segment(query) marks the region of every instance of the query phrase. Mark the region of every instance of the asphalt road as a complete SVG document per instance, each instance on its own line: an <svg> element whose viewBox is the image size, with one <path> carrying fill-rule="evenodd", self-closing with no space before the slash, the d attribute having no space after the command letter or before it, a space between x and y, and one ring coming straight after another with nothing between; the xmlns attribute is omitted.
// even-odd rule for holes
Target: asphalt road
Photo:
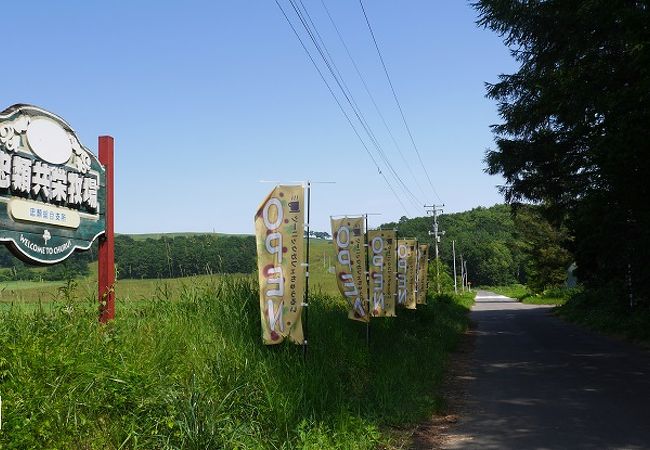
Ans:
<svg viewBox="0 0 650 450"><path fill-rule="evenodd" d="M525 305L489 292L479 291L470 317L477 323L475 348L469 362L470 368L465 405L453 433L462 435L462 439L453 439L446 449L650 449L650 353L630 345L586 331L552 316L549 307Z"/></svg>

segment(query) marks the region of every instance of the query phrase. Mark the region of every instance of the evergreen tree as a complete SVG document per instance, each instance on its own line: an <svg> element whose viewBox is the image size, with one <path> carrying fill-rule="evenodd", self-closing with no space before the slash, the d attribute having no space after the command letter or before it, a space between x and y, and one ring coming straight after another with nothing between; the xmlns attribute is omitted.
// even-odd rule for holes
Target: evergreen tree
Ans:
<svg viewBox="0 0 650 450"><path fill-rule="evenodd" d="M565 222L574 238L573 245L580 279L592 288L610 284L618 287L621 293L632 279L636 295L647 298L650 285L646 268L650 262L650 209L648 205L650 156L650 2L646 0L479 0L474 5L479 14L479 24L499 33L520 65L517 73L500 76L500 82L487 86L488 96L497 101L502 123L494 126L496 148L486 153L488 173L504 175L506 182L502 189L507 201L513 203L525 201L544 205L555 224Z"/></svg>

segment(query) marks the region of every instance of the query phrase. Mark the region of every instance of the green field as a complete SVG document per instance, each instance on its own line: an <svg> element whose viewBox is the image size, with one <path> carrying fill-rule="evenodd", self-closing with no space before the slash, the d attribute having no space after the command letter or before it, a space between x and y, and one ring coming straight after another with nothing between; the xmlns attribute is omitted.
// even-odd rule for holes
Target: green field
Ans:
<svg viewBox="0 0 650 450"><path fill-rule="evenodd" d="M32 308L40 303L48 303L54 301L61 300L65 293L60 289L65 285L64 281L56 282L13 281L9 282L0 282L0 310L9 306ZM116 298L119 305L153 298L162 291L167 290L173 297L188 286L204 282L216 275L203 275L199 276L169 279L145 279L141 280L127 279L120 279L116 284ZM333 262L333 249L331 241L311 239L310 243L311 251L310 283L312 292L336 295L337 288L334 274L328 272L329 264ZM76 286L73 293L73 297L88 299L96 295L97 266L94 262L90 267L90 276L75 280ZM176 233L181 236L186 233Z"/></svg>

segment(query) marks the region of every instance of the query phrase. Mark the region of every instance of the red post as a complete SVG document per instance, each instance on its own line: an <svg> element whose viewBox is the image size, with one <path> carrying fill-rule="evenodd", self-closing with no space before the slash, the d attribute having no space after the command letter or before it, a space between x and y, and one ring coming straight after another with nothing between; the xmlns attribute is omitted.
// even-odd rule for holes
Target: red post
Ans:
<svg viewBox="0 0 650 450"><path fill-rule="evenodd" d="M99 159L106 171L106 199L105 210L106 230L104 236L99 237L98 274L98 280L100 311L99 319L101 323L105 323L110 320L114 319L115 313L115 307L114 302L115 294L114 290L115 276L114 251L114 139L110 136L100 136L98 145L99 149Z"/></svg>

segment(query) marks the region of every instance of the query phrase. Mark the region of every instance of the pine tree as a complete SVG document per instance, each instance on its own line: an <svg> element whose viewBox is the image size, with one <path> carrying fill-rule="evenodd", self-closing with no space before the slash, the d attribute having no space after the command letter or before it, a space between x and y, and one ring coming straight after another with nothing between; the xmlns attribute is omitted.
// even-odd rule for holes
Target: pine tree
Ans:
<svg viewBox="0 0 650 450"><path fill-rule="evenodd" d="M650 2L628 0L481 0L473 4L479 14L478 24L499 33L520 65L517 73L500 76L499 82L487 85L487 96L497 101L502 123L493 126L497 147L487 152L486 159L489 174L503 174L507 183L501 188L508 203L531 202L545 205L556 223L566 222L574 238L574 251L581 279L593 288L612 283L621 290L632 279L636 295L647 298L649 282L646 268L650 262L650 208L648 204L650 188Z"/></svg>

